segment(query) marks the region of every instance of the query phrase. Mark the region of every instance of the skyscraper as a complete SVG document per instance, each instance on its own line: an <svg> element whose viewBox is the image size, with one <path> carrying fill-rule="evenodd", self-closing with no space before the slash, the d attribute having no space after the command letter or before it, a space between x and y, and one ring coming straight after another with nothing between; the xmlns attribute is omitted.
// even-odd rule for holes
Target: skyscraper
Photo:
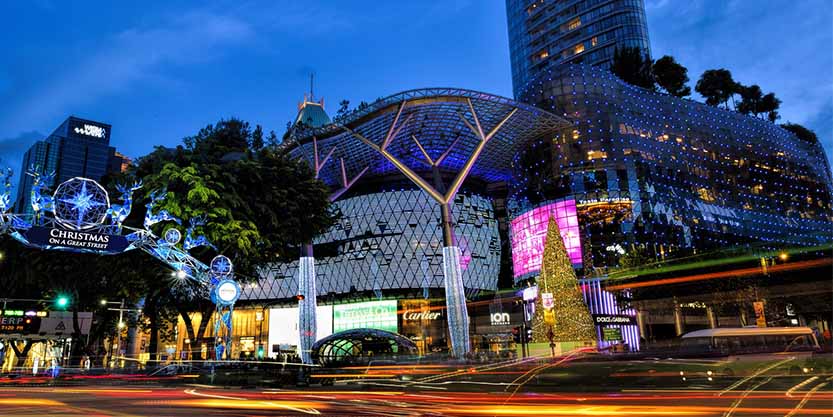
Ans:
<svg viewBox="0 0 833 417"><path fill-rule="evenodd" d="M517 99L520 91L543 70L551 66L572 63L583 63L608 68L611 63L616 48L638 47L650 55L650 46L643 0L506 0L511 63L514 95Z"/></svg>
<svg viewBox="0 0 833 417"><path fill-rule="evenodd" d="M126 161L128 165L130 160L118 153L109 144L111 125L78 118L71 116L46 138L33 144L24 154L15 204L17 213L31 213L30 194L33 178L25 173L34 166L41 173L55 173L54 183L48 185L52 190L56 184L77 176L99 180L107 173L122 171Z"/></svg>

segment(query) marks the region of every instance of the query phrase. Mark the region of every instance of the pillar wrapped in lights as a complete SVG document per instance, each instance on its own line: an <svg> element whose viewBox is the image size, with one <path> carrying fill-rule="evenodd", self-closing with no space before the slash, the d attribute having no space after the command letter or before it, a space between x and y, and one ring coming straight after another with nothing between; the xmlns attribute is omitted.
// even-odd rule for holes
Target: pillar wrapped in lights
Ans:
<svg viewBox="0 0 833 417"><path fill-rule="evenodd" d="M303 246L298 269L299 322L299 332L301 356L302 362L306 364L312 363L310 352L317 338L317 323L316 319L317 299L315 264L314 252L312 242ZM341 173L341 187L330 194L329 199L332 203L343 194L368 170L367 166L351 179L348 179L343 157L340 161ZM322 160L319 155L319 149L317 141L313 136L313 154L311 160L316 179L318 179L322 169L333 155L337 147L332 146Z"/></svg>
<svg viewBox="0 0 833 417"><path fill-rule="evenodd" d="M300 343L301 358L303 363L311 363L310 353L312 346L316 340L316 309L317 305L316 294L315 260L313 256L301 256L299 260L298 274L299 300L299 321ZM304 255L312 255L312 245L306 245Z"/></svg>

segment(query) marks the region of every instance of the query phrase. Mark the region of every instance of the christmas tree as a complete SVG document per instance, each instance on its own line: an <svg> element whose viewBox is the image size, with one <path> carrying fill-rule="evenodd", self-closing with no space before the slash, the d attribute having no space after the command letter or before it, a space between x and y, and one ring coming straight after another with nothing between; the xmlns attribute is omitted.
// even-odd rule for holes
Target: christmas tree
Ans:
<svg viewBox="0 0 833 417"><path fill-rule="evenodd" d="M593 321L589 311L583 299L574 270L560 234L559 228L554 218L550 217L545 244L540 275L537 281L538 289L538 297L536 301L535 312L532 322L532 343L551 342L591 342L596 340L596 333ZM553 305L551 309L544 308L543 301L545 294L551 294Z"/></svg>

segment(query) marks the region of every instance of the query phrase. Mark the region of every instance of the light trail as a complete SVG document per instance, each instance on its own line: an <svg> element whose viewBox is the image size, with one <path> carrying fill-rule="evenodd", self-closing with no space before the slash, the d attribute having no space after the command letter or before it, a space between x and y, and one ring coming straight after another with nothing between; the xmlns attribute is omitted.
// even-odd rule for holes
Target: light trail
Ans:
<svg viewBox="0 0 833 417"><path fill-rule="evenodd" d="M774 377L768 377L744 392L740 397L735 400L727 411L723 415L723 417L731 417L738 408L743 401L754 391L758 388L770 382Z"/></svg>
<svg viewBox="0 0 833 417"><path fill-rule="evenodd" d="M797 384L788 390L785 394L786 397L791 398L793 393L801 388L806 385L820 378L817 376L813 376L804 381Z"/></svg>
<svg viewBox="0 0 833 417"><path fill-rule="evenodd" d="M186 394L207 398L211 398L206 400L188 400L170 401L169 404L187 406L202 406L212 408L235 408L258 409L283 409L297 412L307 414L317 415L321 414L315 407L323 408L323 404L317 403L293 401L294 402L281 401L283 402L255 400L250 401L249 398L241 397L236 397L205 393L199 393L194 388L182 391Z"/></svg>
<svg viewBox="0 0 833 417"><path fill-rule="evenodd" d="M740 380L719 393L717 396L721 396L726 393L733 390L748 381L763 374L768 371L795 359L795 357L790 357L780 361L774 363L774 364L767 366L747 377Z"/></svg>
<svg viewBox="0 0 833 417"><path fill-rule="evenodd" d="M606 286L604 290L612 291L682 283L697 281L701 281L731 277L739 277L762 274L760 266L733 270L699 274L681 277L669 278L648 281ZM814 260L802 261L772 266L767 268L769 273L783 272L795 270L805 269L833 264L833 258L828 258Z"/></svg>
<svg viewBox="0 0 833 417"><path fill-rule="evenodd" d="M832 376L825 381L817 385L807 392L802 399L796 406L792 411L785 415L785 417L791 417L800 411L806 404L814 393L825 385L830 381L833 380Z"/></svg>

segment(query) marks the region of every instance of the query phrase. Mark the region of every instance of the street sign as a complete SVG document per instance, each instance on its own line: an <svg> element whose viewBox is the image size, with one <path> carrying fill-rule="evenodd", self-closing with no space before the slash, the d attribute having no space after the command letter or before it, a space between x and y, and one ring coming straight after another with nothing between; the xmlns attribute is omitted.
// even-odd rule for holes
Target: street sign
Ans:
<svg viewBox="0 0 833 417"><path fill-rule="evenodd" d="M21 335L37 333L40 327L41 317L19 316L0 316L0 334L21 334Z"/></svg>
<svg viewBox="0 0 833 417"><path fill-rule="evenodd" d="M607 327L602 328L603 336L603 341L619 341L623 340L622 334L621 332L621 328Z"/></svg>
<svg viewBox="0 0 833 417"><path fill-rule="evenodd" d="M767 327L766 322L764 307L764 301L757 301L753 303L756 319L756 323L757 327Z"/></svg>
<svg viewBox="0 0 833 417"><path fill-rule="evenodd" d="M545 309L552 309L554 306L554 302L553 293L546 292L548 293L543 293L541 294L542 298L542 304Z"/></svg>

